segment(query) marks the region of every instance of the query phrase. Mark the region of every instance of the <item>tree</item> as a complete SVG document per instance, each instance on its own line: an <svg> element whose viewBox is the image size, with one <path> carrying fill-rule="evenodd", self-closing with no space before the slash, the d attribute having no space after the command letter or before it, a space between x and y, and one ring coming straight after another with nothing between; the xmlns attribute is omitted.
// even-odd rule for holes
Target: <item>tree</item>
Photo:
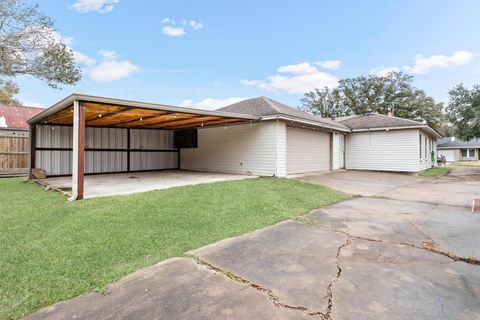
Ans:
<svg viewBox="0 0 480 320"><path fill-rule="evenodd" d="M455 128L455 133L457 137L463 140L472 140L470 139L480 138L480 85L474 85L472 89L470 89L462 84L459 84L449 91L449 97L450 95L449 103L446 110L448 118Z"/></svg>
<svg viewBox="0 0 480 320"><path fill-rule="evenodd" d="M399 72L391 72L387 76L381 77L372 75L368 76L361 76L353 78L348 78L340 80L338 86L334 89L325 88L322 90L317 89L306 93L301 101L302 109L311 113L328 117L355 114L363 114L369 110L382 114L387 114L393 111L395 116L425 122L436 129L441 129L444 119L442 111L443 105L435 102L433 98L428 96L424 91L413 86L413 77L409 75Z"/></svg>
<svg viewBox="0 0 480 320"><path fill-rule="evenodd" d="M17 85L13 82L11 81L5 81L1 79L0 80L0 104L11 105L21 105L22 103L16 99L13 96L19 93L19 89Z"/></svg>
<svg viewBox="0 0 480 320"><path fill-rule="evenodd" d="M46 82L50 87L57 88L59 84L73 84L79 81L81 77L80 71L76 66L72 50L65 44L60 41L54 30L53 22L39 10L38 5L32 5L25 3L21 0L0 0L0 76L14 77L20 75L30 75Z"/></svg>
<svg viewBox="0 0 480 320"><path fill-rule="evenodd" d="M301 99L301 107L303 110L322 117L326 118L350 115L352 111L344 105L340 95L340 91L337 89L329 89L327 86L322 89L316 89L312 91L305 93L304 98Z"/></svg>

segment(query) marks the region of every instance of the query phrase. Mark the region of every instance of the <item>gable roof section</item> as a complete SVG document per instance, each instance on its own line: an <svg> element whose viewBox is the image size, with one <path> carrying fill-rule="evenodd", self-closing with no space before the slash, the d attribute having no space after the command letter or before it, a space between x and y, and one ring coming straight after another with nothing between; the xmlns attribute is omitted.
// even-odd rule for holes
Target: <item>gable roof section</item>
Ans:
<svg viewBox="0 0 480 320"><path fill-rule="evenodd" d="M392 116L384 115L376 113L371 113L369 114L343 117L337 118L337 121L345 125L350 128L353 132L358 131L380 130L389 129L399 129L418 128L423 129L427 131L438 138L442 136L426 124L416 121Z"/></svg>
<svg viewBox="0 0 480 320"><path fill-rule="evenodd" d="M437 148L445 149L452 148L480 148L480 139L473 139L469 141L465 141L454 138L453 142L451 137L445 137L447 138L440 139L437 144Z"/></svg>
<svg viewBox="0 0 480 320"><path fill-rule="evenodd" d="M41 108L28 107L24 106L18 106L4 105L0 104L0 128L19 129L28 129L29 127L27 121L34 116L38 114L45 109Z"/></svg>
<svg viewBox="0 0 480 320"><path fill-rule="evenodd" d="M284 120L305 120L312 123L312 124L327 128L348 132L350 129L341 123L328 119L319 117L299 110L274 100L264 97L259 97L241 101L217 110L220 111L254 115L262 117L262 119L269 119L269 117L281 117L286 119Z"/></svg>

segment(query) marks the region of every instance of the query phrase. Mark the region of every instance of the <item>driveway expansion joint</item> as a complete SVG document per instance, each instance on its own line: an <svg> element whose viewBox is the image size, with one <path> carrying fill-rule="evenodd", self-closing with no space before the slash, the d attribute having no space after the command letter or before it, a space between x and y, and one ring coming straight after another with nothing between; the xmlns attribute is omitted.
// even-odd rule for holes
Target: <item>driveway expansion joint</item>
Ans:
<svg viewBox="0 0 480 320"><path fill-rule="evenodd" d="M265 288L242 277L217 267L195 255L191 254L187 254L186 257L192 259L196 263L214 272L219 273L223 275L227 278L231 280L241 284L247 287L251 287L264 294L272 301L275 306L281 308L296 311L301 311L305 313L310 316L319 316L323 320L331 320L326 313L319 311L310 311L307 307L299 305L291 305L281 302L279 298L275 295L271 289Z"/></svg>

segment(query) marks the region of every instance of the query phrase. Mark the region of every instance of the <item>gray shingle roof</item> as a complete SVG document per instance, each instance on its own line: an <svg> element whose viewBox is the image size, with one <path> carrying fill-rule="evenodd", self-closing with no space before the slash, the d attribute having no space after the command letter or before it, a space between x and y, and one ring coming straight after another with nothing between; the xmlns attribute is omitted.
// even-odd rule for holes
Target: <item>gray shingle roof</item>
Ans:
<svg viewBox="0 0 480 320"><path fill-rule="evenodd" d="M427 126L420 122L402 118L384 115L375 113L361 115L353 116L349 116L335 119L353 130L367 129L384 128L407 127Z"/></svg>
<svg viewBox="0 0 480 320"><path fill-rule="evenodd" d="M439 139L437 144L437 148L480 148L480 139L473 139L469 141L463 141L456 138L452 141L451 142L451 137L447 137L445 138Z"/></svg>
<svg viewBox="0 0 480 320"><path fill-rule="evenodd" d="M269 116L280 115L316 122L320 126L347 131L349 131L349 128L339 122L332 120L316 116L299 110L271 99L264 97L257 97L259 98L248 99L219 109L216 111L221 111L230 112L253 115L262 117Z"/></svg>

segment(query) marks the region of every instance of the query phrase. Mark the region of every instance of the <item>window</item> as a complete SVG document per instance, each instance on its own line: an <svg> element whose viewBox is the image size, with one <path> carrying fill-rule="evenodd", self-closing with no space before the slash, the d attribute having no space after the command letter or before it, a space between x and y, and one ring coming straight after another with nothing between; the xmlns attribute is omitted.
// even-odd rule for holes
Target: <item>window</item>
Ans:
<svg viewBox="0 0 480 320"><path fill-rule="evenodd" d="M419 157L421 161L422 158L422 137L420 133L419 138Z"/></svg>
<svg viewBox="0 0 480 320"><path fill-rule="evenodd" d="M474 158L475 158L475 149L469 149L469 157Z"/></svg>
<svg viewBox="0 0 480 320"><path fill-rule="evenodd" d="M468 157L468 150L466 149L462 149L461 152L461 156L464 157Z"/></svg>

